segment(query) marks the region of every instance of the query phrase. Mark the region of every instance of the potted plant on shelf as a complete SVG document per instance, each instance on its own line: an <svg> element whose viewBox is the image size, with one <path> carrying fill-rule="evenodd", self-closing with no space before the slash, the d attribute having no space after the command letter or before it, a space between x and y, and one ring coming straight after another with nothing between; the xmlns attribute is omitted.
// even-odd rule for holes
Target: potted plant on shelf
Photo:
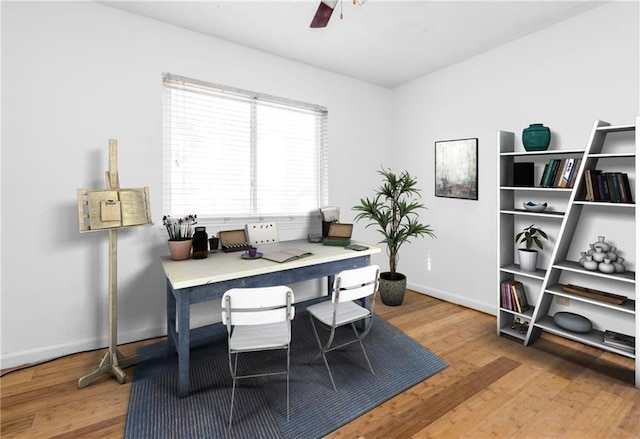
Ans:
<svg viewBox="0 0 640 439"><path fill-rule="evenodd" d="M539 238L548 239L547 235L543 230L534 227L534 223L530 226L525 228L515 236L515 243L525 243L525 248L518 248L519 256L520 268L525 271L536 272L538 251L532 248L534 243L541 250L543 249L543 245L541 239Z"/></svg>
<svg viewBox="0 0 640 439"><path fill-rule="evenodd" d="M417 179L404 170L399 176L389 170L382 169L377 172L382 176L383 183L376 191L373 198L362 198L359 204L351 208L359 212L355 217L355 221L364 220L370 221L366 227L376 224L383 237L379 243L386 244L389 261L389 271L381 273L379 289L382 302L387 305L397 306L402 303L406 287L406 275L397 272L400 247L411 238L426 236L436 237L429 225L420 224L418 211L426 208L423 204L418 202L415 197L420 197L420 190L416 188Z"/></svg>
<svg viewBox="0 0 640 439"><path fill-rule="evenodd" d="M163 218L163 223L169 235L168 244L172 260L184 260L189 258L193 241L193 227L197 222L197 215L189 214L182 218L174 218L169 215L165 215Z"/></svg>

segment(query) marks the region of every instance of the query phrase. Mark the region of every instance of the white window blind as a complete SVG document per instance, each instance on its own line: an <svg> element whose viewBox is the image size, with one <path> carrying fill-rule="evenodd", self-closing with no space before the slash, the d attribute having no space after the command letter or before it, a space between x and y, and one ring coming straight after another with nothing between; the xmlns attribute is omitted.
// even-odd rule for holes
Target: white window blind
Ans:
<svg viewBox="0 0 640 439"><path fill-rule="evenodd" d="M163 136L164 140L163 179L163 199L165 214L180 216L190 213L197 214L199 218L307 217L328 203L327 113L325 108L172 75L164 74Z"/></svg>

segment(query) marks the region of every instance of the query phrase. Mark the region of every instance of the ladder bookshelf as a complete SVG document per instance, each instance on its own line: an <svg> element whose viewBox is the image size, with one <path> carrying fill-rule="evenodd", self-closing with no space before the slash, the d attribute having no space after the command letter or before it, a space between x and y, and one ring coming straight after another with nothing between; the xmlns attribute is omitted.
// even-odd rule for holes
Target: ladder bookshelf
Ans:
<svg viewBox="0 0 640 439"><path fill-rule="evenodd" d="M533 216L531 212L522 213L515 211L515 195L526 189L508 187L513 156L528 159L530 152L513 153L513 133L498 131L500 170L499 207L499 258L498 283L507 280L523 280L529 302L536 305L522 314L502 308L498 294L498 333L513 336L529 345L546 332L634 359L635 363L635 386L640 388L640 316L636 305L640 295L635 273L635 265L640 258L637 231L638 208L636 203L589 201L586 184L586 171L598 169L608 172L623 170L628 172L633 200L637 202L637 171L640 161L637 151L640 117L636 117L635 124L613 126L599 119L594 123L586 149L581 154L582 159L574 187L564 194L569 197L563 210L556 217L559 225L549 223L551 216ZM545 231L552 230L548 246L553 248L538 265L536 272L522 273L514 262L513 242L515 218L529 215L522 220L533 222L548 221L541 225ZM588 271L579 264L580 250L588 250L589 243L596 241L599 235L610 235L612 242L624 254L626 272L609 274L598 271ZM593 329L587 333L568 331L555 324L553 315L558 312L569 312L586 317L592 322ZM566 283L619 295L626 298L621 304L613 303L572 293L562 289ZM635 352L603 343L604 333L607 329L635 337ZM549 188L526 188L527 194L550 195ZM555 150L546 153L572 155L577 151ZM512 323L515 319L526 324L518 326Z"/></svg>

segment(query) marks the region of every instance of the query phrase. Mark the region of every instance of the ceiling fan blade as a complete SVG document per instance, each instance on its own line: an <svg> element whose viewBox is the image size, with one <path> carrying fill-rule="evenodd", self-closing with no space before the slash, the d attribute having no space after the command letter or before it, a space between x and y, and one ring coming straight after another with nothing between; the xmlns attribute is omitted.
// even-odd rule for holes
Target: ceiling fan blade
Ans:
<svg viewBox="0 0 640 439"><path fill-rule="evenodd" d="M322 28L326 27L329 21L333 11L337 3L337 0L322 0L311 23L310 28Z"/></svg>

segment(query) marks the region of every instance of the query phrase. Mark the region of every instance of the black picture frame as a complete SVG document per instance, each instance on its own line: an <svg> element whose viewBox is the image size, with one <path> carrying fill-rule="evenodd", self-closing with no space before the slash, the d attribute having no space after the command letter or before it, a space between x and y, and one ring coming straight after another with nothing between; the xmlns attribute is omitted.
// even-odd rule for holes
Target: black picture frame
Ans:
<svg viewBox="0 0 640 439"><path fill-rule="evenodd" d="M461 139L440 141L435 141L435 196L439 197L478 200L478 138Z"/></svg>

